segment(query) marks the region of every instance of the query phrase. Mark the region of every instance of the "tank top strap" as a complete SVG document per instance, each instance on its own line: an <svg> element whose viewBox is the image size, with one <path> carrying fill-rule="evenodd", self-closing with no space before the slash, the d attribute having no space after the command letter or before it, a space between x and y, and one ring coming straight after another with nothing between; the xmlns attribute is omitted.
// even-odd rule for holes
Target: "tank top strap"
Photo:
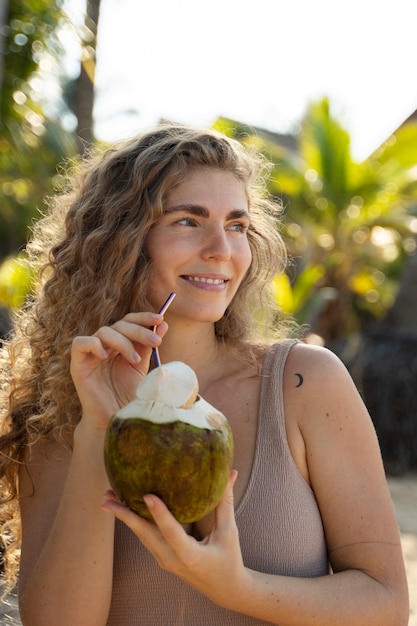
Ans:
<svg viewBox="0 0 417 626"><path fill-rule="evenodd" d="M283 381L284 371L288 355L291 349L300 340L294 339L286 339L271 346L271 348L265 358L262 373L262 385L260 407L259 415L265 420L269 417L274 420L274 428L278 427L280 431L284 427L283 414L284 401L283 392ZM265 429L265 422L263 426Z"/></svg>
<svg viewBox="0 0 417 626"><path fill-rule="evenodd" d="M265 357L261 374L262 379L258 417L257 435L251 474L246 490L236 510L236 519L240 517L251 497L265 465L265 461L275 459L277 454L281 457L279 463L284 462L282 451L291 464L293 460L289 451L286 435L283 398L283 376L285 365L289 351L299 340L293 339L287 339L272 345Z"/></svg>
<svg viewBox="0 0 417 626"><path fill-rule="evenodd" d="M272 374L276 381L282 381L283 373L289 351L296 343L300 343L298 339L286 339L272 345L265 358L263 369L263 375L268 377Z"/></svg>

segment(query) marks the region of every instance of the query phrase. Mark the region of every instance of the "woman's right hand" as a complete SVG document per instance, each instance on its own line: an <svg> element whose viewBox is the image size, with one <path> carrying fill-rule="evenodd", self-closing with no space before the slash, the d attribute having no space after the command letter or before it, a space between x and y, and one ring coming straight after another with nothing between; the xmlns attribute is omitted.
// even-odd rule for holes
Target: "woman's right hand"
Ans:
<svg viewBox="0 0 417 626"><path fill-rule="evenodd" d="M20 606L23 624L103 625L107 623L112 592L114 520L100 509L103 492L110 487L105 468L103 442L109 419L119 408L134 398L137 385L148 372L152 348L159 345L168 328L161 315L149 313L130 313L112 325L100 328L92 336L78 336L73 340L71 355L71 373L82 407L82 417L74 432L72 449L54 442L40 440L32 447L26 460L29 466L22 464L19 477L20 509L24 531L19 579ZM149 329L157 326L156 335Z"/></svg>
<svg viewBox="0 0 417 626"><path fill-rule="evenodd" d="M162 338L169 328L162 315L153 313L130 313L111 326L104 326L91 336L76 336L72 343L70 371L83 409L83 420L88 419L90 425L101 430L105 429L110 418L116 411L134 399L136 388L140 381L148 372L152 348L159 346ZM152 326L157 326L156 333L151 330Z"/></svg>

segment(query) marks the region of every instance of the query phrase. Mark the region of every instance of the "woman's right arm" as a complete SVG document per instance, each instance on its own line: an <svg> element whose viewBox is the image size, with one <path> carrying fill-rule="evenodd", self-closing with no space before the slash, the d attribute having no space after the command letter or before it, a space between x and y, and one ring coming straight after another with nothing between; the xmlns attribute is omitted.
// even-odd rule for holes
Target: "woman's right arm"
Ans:
<svg viewBox="0 0 417 626"><path fill-rule="evenodd" d="M109 487L104 465L103 450L105 432L108 421L115 411L134 397L136 387L148 370L152 347L159 344L168 327L160 316L148 313L128 314L111 327L104 327L92 336L75 338L72 349L71 372L83 410L82 418L75 430L72 449L57 444L37 442L27 451L26 462L20 469L19 485L22 526L22 550L19 580L19 603L23 626L86 626L103 626L107 623L112 587L114 520L101 509L103 494ZM158 324L157 337L148 327Z"/></svg>
<svg viewBox="0 0 417 626"><path fill-rule="evenodd" d="M22 521L22 552L19 582L19 600L22 623L26 626L45 626L55 624L62 626L104 626L107 620L111 596L112 578L114 524L100 509L103 492L108 485L104 469L102 440L94 433L88 433L86 428L80 426L75 436L73 454L61 447L37 444L27 470L23 465L20 475L20 501Z"/></svg>

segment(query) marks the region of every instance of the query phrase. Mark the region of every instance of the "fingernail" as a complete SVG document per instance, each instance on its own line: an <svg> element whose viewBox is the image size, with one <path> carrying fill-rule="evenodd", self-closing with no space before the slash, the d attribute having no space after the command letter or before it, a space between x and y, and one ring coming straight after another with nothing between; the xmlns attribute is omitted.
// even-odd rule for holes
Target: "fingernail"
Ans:
<svg viewBox="0 0 417 626"><path fill-rule="evenodd" d="M154 502L152 496L145 495L143 498L144 501L148 508L149 509L153 508L154 504Z"/></svg>
<svg viewBox="0 0 417 626"><path fill-rule="evenodd" d="M133 355L133 358L134 362L139 363L141 360L141 358L139 354L135 351L134 350L132 357Z"/></svg>

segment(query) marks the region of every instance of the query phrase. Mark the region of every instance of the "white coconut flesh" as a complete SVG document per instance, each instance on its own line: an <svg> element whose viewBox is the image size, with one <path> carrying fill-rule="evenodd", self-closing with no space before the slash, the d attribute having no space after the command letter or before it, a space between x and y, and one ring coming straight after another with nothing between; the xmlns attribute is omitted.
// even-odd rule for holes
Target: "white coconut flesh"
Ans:
<svg viewBox="0 0 417 626"><path fill-rule="evenodd" d="M195 372L183 362L174 361L159 366L146 375L138 386L136 392L136 399L118 411L116 415L120 418L140 418L155 423L166 423L180 421L200 428L211 429L220 429L227 418L220 412L198 395L198 381Z"/></svg>

